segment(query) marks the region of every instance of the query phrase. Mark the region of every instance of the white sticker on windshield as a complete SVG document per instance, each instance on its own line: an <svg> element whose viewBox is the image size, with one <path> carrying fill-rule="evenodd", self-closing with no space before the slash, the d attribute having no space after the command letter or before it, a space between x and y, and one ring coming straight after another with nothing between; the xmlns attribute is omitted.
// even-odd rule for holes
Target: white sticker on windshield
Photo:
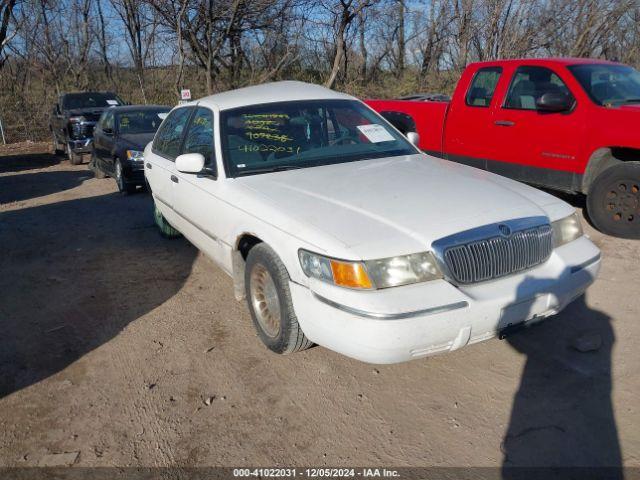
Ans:
<svg viewBox="0 0 640 480"><path fill-rule="evenodd" d="M119 104L117 100L109 99L107 99L106 102L111 106L117 106Z"/></svg>
<svg viewBox="0 0 640 480"><path fill-rule="evenodd" d="M163 120L168 116L168 112L160 112L162 113L158 113L157 116L162 120Z"/></svg>
<svg viewBox="0 0 640 480"><path fill-rule="evenodd" d="M376 124L365 125L357 126L357 128L370 142L374 143L378 143L390 141L394 141L395 139L383 126Z"/></svg>

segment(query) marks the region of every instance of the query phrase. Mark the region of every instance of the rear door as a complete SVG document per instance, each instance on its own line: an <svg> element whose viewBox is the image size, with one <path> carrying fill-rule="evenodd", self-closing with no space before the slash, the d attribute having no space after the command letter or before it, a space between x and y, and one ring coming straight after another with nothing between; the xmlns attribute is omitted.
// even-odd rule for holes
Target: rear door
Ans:
<svg viewBox="0 0 640 480"><path fill-rule="evenodd" d="M455 96L450 105L445 125L444 142L444 150L448 159L483 169L487 169L487 160L492 158L494 147L496 140L492 135L493 116L494 108L497 102L495 93L503 73L502 66L488 66L474 70L467 71L461 79L461 85L468 84L468 88L464 95Z"/></svg>
<svg viewBox="0 0 640 480"><path fill-rule="evenodd" d="M180 153L187 125L194 107L180 107L172 111L163 122L154 138L151 153L145 160L145 174L150 185L156 204L165 217L173 224L175 217L172 211L173 205L173 185L178 182L177 172L175 168L175 159Z"/></svg>
<svg viewBox="0 0 640 480"><path fill-rule="evenodd" d="M581 150L585 142L585 126L575 101L575 97L559 74L547 67L523 65L515 70L500 106L496 108L496 112L490 137L496 140L496 148L491 156L495 161L488 166L491 171L527 182L570 189L573 173L579 166ZM574 101L574 106L570 111L553 113L538 111L536 107L537 100L545 93L562 93L571 97Z"/></svg>

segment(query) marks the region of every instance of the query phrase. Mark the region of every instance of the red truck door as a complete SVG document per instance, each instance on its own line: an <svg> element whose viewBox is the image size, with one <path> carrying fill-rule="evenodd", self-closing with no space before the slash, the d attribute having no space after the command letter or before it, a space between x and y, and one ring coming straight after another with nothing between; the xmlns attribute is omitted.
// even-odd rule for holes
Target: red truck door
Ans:
<svg viewBox="0 0 640 480"><path fill-rule="evenodd" d="M557 73L546 67L524 65L515 69L507 90L502 96L502 100L495 108L489 137L495 145L490 157L495 162L488 162L488 170L524 181L569 189L575 177L573 173L581 173L581 149L584 144L585 125L574 96L566 84ZM544 112L537 110L536 102L544 93L560 93L568 95L574 102L573 109L563 112Z"/></svg>
<svg viewBox="0 0 640 480"><path fill-rule="evenodd" d="M461 95L455 95L446 118L444 142L444 151L448 159L480 168L487 169L487 160L492 159L494 147L493 130L493 118L496 101L495 95L503 70L501 66L487 66L474 71L466 70L458 85L470 85L466 92L461 92Z"/></svg>

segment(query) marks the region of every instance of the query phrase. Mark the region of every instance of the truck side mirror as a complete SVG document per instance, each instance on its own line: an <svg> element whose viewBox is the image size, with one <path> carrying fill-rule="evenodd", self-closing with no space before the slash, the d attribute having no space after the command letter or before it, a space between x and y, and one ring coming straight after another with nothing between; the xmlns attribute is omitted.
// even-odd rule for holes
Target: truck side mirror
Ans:
<svg viewBox="0 0 640 480"><path fill-rule="evenodd" d="M558 93L550 92L542 95L536 100L536 109L539 111L552 113L553 112L563 112L571 110L573 104L573 100L570 96L563 93Z"/></svg>
<svg viewBox="0 0 640 480"><path fill-rule="evenodd" d="M418 133L414 132L407 132L406 136L410 143L412 143L414 146L419 147L420 139L420 137Z"/></svg>
<svg viewBox="0 0 640 480"><path fill-rule="evenodd" d="M112 136L113 134L114 133L112 128L103 128L102 130L103 134L108 136Z"/></svg>

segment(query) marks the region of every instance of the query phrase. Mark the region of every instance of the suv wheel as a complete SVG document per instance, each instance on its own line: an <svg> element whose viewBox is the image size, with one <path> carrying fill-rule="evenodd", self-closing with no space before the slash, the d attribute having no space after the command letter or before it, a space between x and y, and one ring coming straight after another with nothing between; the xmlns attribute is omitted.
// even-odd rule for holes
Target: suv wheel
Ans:
<svg viewBox="0 0 640 480"><path fill-rule="evenodd" d="M624 238L640 239L640 162L625 162L606 169L597 176L590 189L587 198L587 208L589 216L595 227L604 233Z"/></svg>
<svg viewBox="0 0 640 480"><path fill-rule="evenodd" d="M255 327L263 343L272 351L282 354L288 354L309 348L313 344L306 337L300 327L293 308L289 286L289 278L286 268L277 255L269 246L261 243L251 249L247 258L245 269L245 284L246 294L249 310Z"/></svg>
<svg viewBox="0 0 640 480"><path fill-rule="evenodd" d="M120 160L116 160L115 165L115 179L117 184L118 190L122 193L130 194L135 192L136 188L136 185L131 183L127 182L123 175L122 165Z"/></svg>

